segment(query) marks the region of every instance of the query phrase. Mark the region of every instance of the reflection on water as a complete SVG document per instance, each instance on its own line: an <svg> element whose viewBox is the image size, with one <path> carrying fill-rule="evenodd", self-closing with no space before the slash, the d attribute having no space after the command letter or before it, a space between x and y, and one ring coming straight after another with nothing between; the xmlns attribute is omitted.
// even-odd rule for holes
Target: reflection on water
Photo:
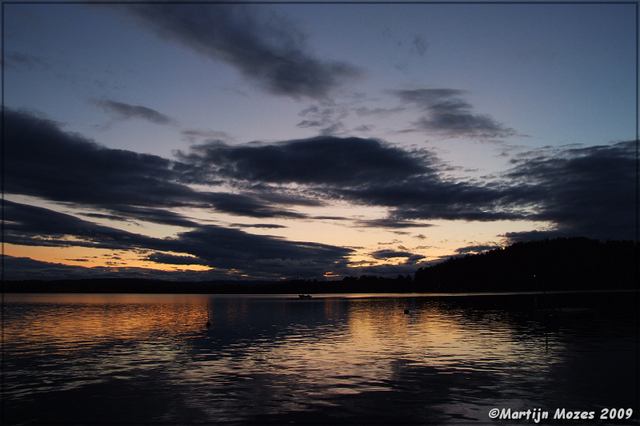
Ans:
<svg viewBox="0 0 640 426"><path fill-rule="evenodd" d="M535 409L599 410L603 408L635 408L636 341L635 316L618 311L587 310L549 320L531 309L511 308L508 300L497 308L478 308L460 298L406 297L316 297L302 301L294 296L116 295L5 295L4 318L4 414L7 424L55 422L162 422L301 423L489 423L490 408Z"/></svg>

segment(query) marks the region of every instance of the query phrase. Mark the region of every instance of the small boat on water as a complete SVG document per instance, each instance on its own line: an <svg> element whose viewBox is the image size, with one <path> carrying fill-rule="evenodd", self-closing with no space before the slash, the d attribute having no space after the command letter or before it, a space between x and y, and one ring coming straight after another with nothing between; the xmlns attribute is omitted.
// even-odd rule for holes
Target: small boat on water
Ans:
<svg viewBox="0 0 640 426"><path fill-rule="evenodd" d="M301 294L300 293L299 298L304 299L308 299L312 298L312 296L307 294L308 295Z"/></svg>

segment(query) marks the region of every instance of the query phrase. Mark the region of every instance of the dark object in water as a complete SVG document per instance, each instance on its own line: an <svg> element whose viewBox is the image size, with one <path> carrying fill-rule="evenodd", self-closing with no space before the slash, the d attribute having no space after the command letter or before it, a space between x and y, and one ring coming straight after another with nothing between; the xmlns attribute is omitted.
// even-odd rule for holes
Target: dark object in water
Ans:
<svg viewBox="0 0 640 426"><path fill-rule="evenodd" d="M300 293L299 298L304 299L309 299L313 297L310 295L305 295L301 294Z"/></svg>
<svg viewBox="0 0 640 426"><path fill-rule="evenodd" d="M407 308L408 309L404 309L404 314L409 314L410 312L411 311Z"/></svg>

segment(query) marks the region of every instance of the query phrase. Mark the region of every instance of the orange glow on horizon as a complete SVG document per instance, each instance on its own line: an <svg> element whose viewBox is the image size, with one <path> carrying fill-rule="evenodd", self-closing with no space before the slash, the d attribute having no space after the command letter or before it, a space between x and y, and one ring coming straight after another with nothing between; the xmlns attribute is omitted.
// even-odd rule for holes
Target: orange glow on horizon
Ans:
<svg viewBox="0 0 640 426"><path fill-rule="evenodd" d="M78 266L88 268L96 267L111 268L134 268L151 269L161 271L207 271L213 269L207 266L195 264L179 265L153 262L143 258L151 251L116 250L68 246L69 247L25 246L6 243L5 248L5 254L9 256L29 258L38 261L71 266ZM181 256L187 255L182 253L166 253Z"/></svg>

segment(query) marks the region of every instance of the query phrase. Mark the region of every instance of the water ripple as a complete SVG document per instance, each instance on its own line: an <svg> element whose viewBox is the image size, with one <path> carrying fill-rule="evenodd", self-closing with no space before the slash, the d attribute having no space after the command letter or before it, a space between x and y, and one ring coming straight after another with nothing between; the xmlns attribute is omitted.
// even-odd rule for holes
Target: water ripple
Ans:
<svg viewBox="0 0 640 426"><path fill-rule="evenodd" d="M600 406L629 404L629 391L635 389L627 369L634 367L635 331L628 318L603 314L552 324L509 309L481 310L424 297L324 298L301 302L292 298L183 296L97 297L75 295L63 299L9 300L5 307L5 399L9 420L18 423L51 419L62 422L89 422L98 420L117 423L124 421L268 422L279 423L312 421L325 422L485 422L491 406L518 408L568 406ZM588 385L604 380L606 393L594 396ZM208 329L203 326L207 319L213 324Z"/></svg>

